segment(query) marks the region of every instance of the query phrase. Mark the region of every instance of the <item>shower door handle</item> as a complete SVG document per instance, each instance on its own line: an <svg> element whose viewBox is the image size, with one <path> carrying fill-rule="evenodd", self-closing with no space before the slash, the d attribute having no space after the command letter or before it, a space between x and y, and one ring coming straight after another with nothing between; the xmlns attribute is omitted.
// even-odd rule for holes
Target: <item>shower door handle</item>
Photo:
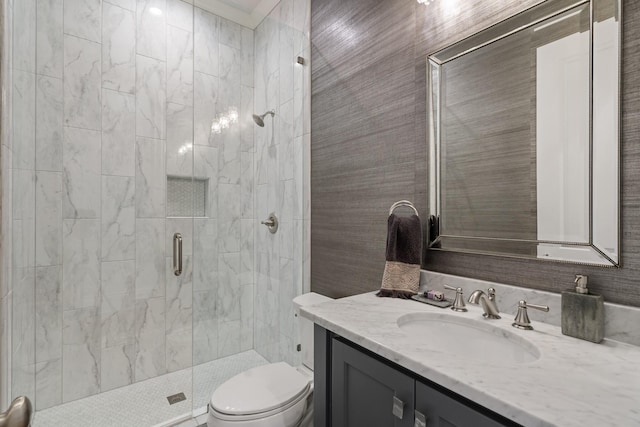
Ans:
<svg viewBox="0 0 640 427"><path fill-rule="evenodd" d="M182 237L180 233L175 233L173 237L173 270L175 276L180 276L182 273Z"/></svg>

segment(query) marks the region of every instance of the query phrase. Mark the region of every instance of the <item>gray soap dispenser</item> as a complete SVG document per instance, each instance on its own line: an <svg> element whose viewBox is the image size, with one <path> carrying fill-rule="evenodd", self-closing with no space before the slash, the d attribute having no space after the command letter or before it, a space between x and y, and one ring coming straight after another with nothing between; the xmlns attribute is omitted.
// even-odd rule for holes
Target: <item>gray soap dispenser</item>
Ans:
<svg viewBox="0 0 640 427"><path fill-rule="evenodd" d="M601 295L590 294L587 287L588 276L583 275L575 275L575 285L576 283L575 291L564 291L561 295L561 326L563 334L596 343L602 342L604 335L604 301Z"/></svg>

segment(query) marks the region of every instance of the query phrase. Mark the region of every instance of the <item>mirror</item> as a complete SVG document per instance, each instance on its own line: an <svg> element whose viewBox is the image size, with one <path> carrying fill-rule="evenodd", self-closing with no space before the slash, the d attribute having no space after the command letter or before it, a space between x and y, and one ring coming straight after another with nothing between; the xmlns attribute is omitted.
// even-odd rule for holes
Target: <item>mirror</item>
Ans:
<svg viewBox="0 0 640 427"><path fill-rule="evenodd" d="M427 60L429 119L429 183L430 193L429 248L435 249L607 266L619 266L619 110L621 11L619 0L549 0L429 56Z"/></svg>

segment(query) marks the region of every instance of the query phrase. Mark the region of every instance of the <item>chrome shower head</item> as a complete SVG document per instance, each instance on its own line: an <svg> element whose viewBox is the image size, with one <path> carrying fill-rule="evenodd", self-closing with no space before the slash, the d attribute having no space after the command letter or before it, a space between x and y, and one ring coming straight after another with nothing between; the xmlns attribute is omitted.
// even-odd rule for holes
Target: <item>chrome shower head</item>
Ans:
<svg viewBox="0 0 640 427"><path fill-rule="evenodd" d="M261 127L264 127L264 120L265 116L270 115L273 117L275 114L275 110L271 110L261 115L253 114L253 119L256 124Z"/></svg>

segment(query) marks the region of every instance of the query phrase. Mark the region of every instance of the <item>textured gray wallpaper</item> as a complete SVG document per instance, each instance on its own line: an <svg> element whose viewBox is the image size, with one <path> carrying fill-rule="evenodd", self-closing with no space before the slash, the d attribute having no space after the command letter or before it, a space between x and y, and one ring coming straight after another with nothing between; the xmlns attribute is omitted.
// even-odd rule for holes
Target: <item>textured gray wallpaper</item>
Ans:
<svg viewBox="0 0 640 427"><path fill-rule="evenodd" d="M501 0L462 0L457 3L436 1L426 7L413 0L312 0L312 51L311 224L312 290L336 297L378 289L383 272L387 209L394 201L405 198L413 200L424 217L426 213L426 55L540 2L536 0L506 2ZM624 0L622 102L622 191L621 204L622 268L611 269L483 256L426 251L423 267L431 270L557 292L570 287L575 273L589 274L591 291L603 294L608 301L640 307L640 124L640 17L640 1Z"/></svg>

